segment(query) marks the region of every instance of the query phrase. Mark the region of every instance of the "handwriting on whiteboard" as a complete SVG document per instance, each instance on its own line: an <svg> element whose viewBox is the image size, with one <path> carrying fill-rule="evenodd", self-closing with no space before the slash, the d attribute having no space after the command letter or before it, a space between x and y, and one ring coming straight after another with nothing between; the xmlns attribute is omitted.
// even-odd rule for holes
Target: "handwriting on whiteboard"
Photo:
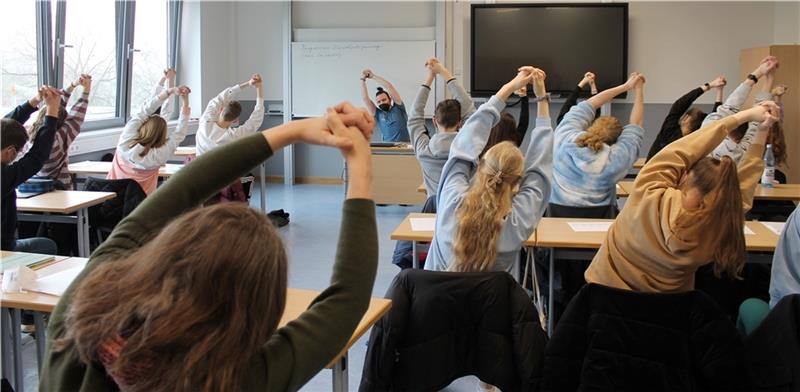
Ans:
<svg viewBox="0 0 800 392"><path fill-rule="evenodd" d="M302 44L300 49L304 58L340 58L344 56L355 55L366 53L379 53L383 48L382 43L341 43L321 44L317 43L315 44Z"/></svg>

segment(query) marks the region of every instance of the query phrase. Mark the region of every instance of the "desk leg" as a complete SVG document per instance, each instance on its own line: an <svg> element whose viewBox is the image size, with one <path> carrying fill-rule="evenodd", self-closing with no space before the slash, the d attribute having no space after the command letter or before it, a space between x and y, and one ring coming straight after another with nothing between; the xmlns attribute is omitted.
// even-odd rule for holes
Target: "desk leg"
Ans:
<svg viewBox="0 0 800 392"><path fill-rule="evenodd" d="M419 269L421 268L417 249L417 241L412 241L412 268Z"/></svg>
<svg viewBox="0 0 800 392"><path fill-rule="evenodd" d="M44 321L44 314L40 312L34 312L33 315L35 327L35 340L37 355L37 367L40 377L41 375L41 371L42 361L44 357L45 352L46 334L46 327Z"/></svg>
<svg viewBox="0 0 800 392"><path fill-rule="evenodd" d="M16 391L24 391L22 355L21 344L21 313L20 309L10 309L11 315L11 329L14 353L13 363L14 361L14 387Z"/></svg>
<svg viewBox="0 0 800 392"><path fill-rule="evenodd" d="M333 392L347 392L349 387L348 376L348 355L346 352L334 365L332 370Z"/></svg>
<svg viewBox="0 0 800 392"><path fill-rule="evenodd" d="M2 335L2 377L12 381L13 377L11 371L11 366L13 359L12 355L13 341L11 329L11 309L2 309L0 312L0 332Z"/></svg>
<svg viewBox="0 0 800 392"><path fill-rule="evenodd" d="M77 227L78 249L79 257L89 257L90 251L89 230L88 213L87 209L79 209L77 212Z"/></svg>
<svg viewBox="0 0 800 392"><path fill-rule="evenodd" d="M553 318L554 314L553 310L554 304L554 272L555 252L555 248L551 248L549 258L549 277L548 298L547 321L547 328L548 336L552 336L553 328Z"/></svg>
<svg viewBox="0 0 800 392"><path fill-rule="evenodd" d="M260 207L262 212L266 214L267 213L266 208L266 176L265 163L260 164Z"/></svg>

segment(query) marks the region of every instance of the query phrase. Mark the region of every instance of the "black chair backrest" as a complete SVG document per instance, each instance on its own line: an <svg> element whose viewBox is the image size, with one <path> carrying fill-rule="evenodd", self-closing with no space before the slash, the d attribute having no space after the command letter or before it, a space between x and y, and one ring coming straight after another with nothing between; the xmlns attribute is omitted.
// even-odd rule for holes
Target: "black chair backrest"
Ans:
<svg viewBox="0 0 800 392"><path fill-rule="evenodd" d="M118 196L101 204L89 208L89 218L91 226L100 226L108 228L112 228L135 209L145 198L146 194L135 180L129 179L124 179L112 180L89 177L85 183L84 190L90 191L114 192Z"/></svg>
<svg viewBox="0 0 800 392"><path fill-rule="evenodd" d="M617 210L615 205L600 206L594 207L579 207L567 206L551 203L550 202L547 212L547 217L579 218L610 219L616 218Z"/></svg>

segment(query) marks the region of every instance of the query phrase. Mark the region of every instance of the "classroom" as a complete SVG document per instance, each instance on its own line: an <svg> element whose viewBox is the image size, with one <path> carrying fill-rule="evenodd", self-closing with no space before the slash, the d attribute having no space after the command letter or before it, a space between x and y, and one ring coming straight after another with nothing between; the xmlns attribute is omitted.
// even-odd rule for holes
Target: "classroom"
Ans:
<svg viewBox="0 0 800 392"><path fill-rule="evenodd" d="M5 391L480 391L800 391L800 1L275 0L24 0L4 3L0 53L2 200L0 243L0 390Z"/></svg>

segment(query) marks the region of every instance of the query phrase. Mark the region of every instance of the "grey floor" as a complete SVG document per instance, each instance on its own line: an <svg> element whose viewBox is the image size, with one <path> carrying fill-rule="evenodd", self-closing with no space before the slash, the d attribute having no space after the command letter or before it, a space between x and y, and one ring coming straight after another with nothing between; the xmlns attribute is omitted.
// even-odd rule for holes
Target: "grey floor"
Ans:
<svg viewBox="0 0 800 392"><path fill-rule="evenodd" d="M327 287L337 241L343 196L343 187L326 185L303 185L287 186L269 183L267 193L267 210L283 209L290 213L291 224L281 229L290 258L289 283L290 287L322 290ZM394 242L389 239L390 233L409 212L416 212L421 206L402 207L398 206L377 207L380 255L378 271L373 296L382 296L399 269L390 263ZM350 349L349 391L357 391L360 382L368 334ZM23 341L24 346L23 353L25 361L25 391L36 391L38 387L38 373L36 368L34 343L27 335ZM332 384L330 370L324 370L303 387L302 391L314 392L330 391ZM448 392L475 391L477 379L473 377L463 377L443 390ZM250 205L259 206L259 194L256 188Z"/></svg>

